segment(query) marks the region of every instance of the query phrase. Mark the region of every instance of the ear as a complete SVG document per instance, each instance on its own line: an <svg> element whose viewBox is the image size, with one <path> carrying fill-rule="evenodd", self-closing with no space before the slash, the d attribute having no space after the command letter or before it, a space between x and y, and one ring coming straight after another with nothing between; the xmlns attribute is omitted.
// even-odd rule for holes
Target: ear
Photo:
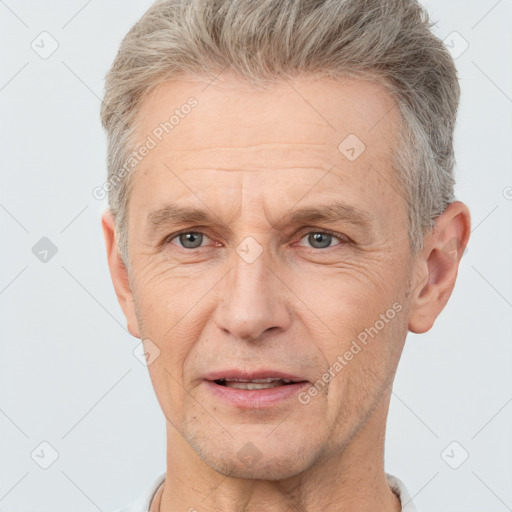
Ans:
<svg viewBox="0 0 512 512"><path fill-rule="evenodd" d="M409 330L414 333L424 333L431 329L435 320L447 303L455 285L459 264L469 239L471 223L469 209L462 202L456 201L448 205L443 213L436 218L435 226L425 237L423 249L416 255L415 268L415 277L413 281L411 307L409 317Z"/></svg>
<svg viewBox="0 0 512 512"><path fill-rule="evenodd" d="M109 268L111 277L118 300L127 321L127 326L130 333L135 337L140 338L138 328L137 319L129 279L128 271L119 254L114 218L110 210L106 210L102 216L102 225L106 247Z"/></svg>

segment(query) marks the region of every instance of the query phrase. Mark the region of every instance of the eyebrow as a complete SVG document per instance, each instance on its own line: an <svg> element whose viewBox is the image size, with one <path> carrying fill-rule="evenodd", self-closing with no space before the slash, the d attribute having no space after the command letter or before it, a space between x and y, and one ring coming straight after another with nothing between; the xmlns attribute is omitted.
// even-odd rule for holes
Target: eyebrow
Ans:
<svg viewBox="0 0 512 512"><path fill-rule="evenodd" d="M344 221L359 227L369 229L373 219L369 213L355 206L339 202L335 202L316 207L307 207L295 209L285 214L276 222L272 224L273 228L280 229L290 226L312 222L320 222L333 223ZM170 203L163 207L150 212L147 217L148 224L147 229L151 232L157 232L161 229L180 224L196 224L219 225L229 228L226 222L221 221L218 217L209 211Z"/></svg>
<svg viewBox="0 0 512 512"><path fill-rule="evenodd" d="M319 222L334 223L342 221L367 229L372 223L371 215L358 207L339 202L335 202L317 207L307 207L295 209L283 215L279 220L272 224L273 228L280 229L290 225L306 224L310 222ZM218 217L209 211L190 207L186 207L171 203L162 208L150 212L147 217L150 231L155 231L161 228L179 224L203 224L228 226L225 222L221 221Z"/></svg>
<svg viewBox="0 0 512 512"><path fill-rule="evenodd" d="M327 204L320 207L306 207L294 210L283 216L274 226L275 227L288 224L304 224L310 222L322 222L333 223L341 221L345 221L349 223L363 227L368 227L371 223L372 218L368 213L355 206L337 202L335 203Z"/></svg>

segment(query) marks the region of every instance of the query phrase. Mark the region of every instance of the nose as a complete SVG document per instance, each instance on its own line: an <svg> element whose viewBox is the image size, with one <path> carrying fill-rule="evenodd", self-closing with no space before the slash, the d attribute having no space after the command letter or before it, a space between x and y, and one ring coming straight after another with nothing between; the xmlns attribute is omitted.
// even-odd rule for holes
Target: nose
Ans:
<svg viewBox="0 0 512 512"><path fill-rule="evenodd" d="M264 253L253 261L245 259L234 251L231 261L231 269L223 282L223 288L221 292L221 302L216 310L215 319L215 325L224 332L238 339L252 341L262 341L269 333L288 329L290 322L290 314L286 300L287 290L286 286L278 276L276 270L271 268Z"/></svg>

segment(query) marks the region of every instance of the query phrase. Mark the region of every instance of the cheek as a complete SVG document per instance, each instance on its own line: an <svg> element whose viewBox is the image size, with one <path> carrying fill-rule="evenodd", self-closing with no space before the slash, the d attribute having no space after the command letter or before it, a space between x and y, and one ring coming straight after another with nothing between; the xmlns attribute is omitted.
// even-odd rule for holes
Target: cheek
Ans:
<svg viewBox="0 0 512 512"><path fill-rule="evenodd" d="M290 274L285 277L293 285L292 290L298 298L297 303L303 302L304 306L310 310L310 315L317 318L318 322L333 335L339 339L345 339L349 336L357 335L361 330L374 324L400 297L403 292L403 287L400 283L405 281L398 268L393 269L390 262L384 261L367 263L347 263L343 266L312 269L305 269L300 274L300 279Z"/></svg>
<svg viewBox="0 0 512 512"><path fill-rule="evenodd" d="M395 271L393 279L389 277L390 271L379 273L380 267L376 267L376 272L350 272L346 269L331 271L329 275L315 276L310 274L308 278L301 279L294 291L308 307L303 307L302 321L321 353L325 362L324 375L329 381L329 400L338 401L342 397L347 398L347 393L356 396L360 393L371 393L385 381L394 370L406 332L405 309L403 298L404 289L400 284L404 278Z"/></svg>
<svg viewBox="0 0 512 512"><path fill-rule="evenodd" d="M188 313L194 309L200 302L206 291L211 288L207 278L207 271L201 274L191 273L186 274L174 265L164 262L156 258L145 258L137 269L137 273L133 278L133 293L139 320L143 325L143 333L151 329L152 334L160 338L174 337L174 332L181 322L187 322Z"/></svg>
<svg viewBox="0 0 512 512"><path fill-rule="evenodd" d="M201 332L201 320L198 316L201 312L200 302L205 293L207 284L202 284L200 281L173 275L171 271L160 271L159 267L148 264L139 273L133 281L133 294L141 338L151 340L150 346L157 355L148 367L153 386L166 418L176 426L179 422L179 415L184 406L184 380L183 369L188 356Z"/></svg>
<svg viewBox="0 0 512 512"><path fill-rule="evenodd" d="M317 352L325 370L334 375L328 387L327 409L332 411L351 410L355 415L357 409L377 394L393 369L398 342L394 325L401 318L399 308L393 306L401 298L396 296L402 289L402 276L389 260L385 262L367 257L366 263L358 262L341 267L312 265L281 269L280 278L289 285L289 292L286 296L295 319L292 329L306 334L297 338L310 345L308 350ZM216 288L227 269L222 265L204 266L202 273L190 272L152 261L147 261L141 266L134 280L134 292L141 336L151 339L160 351L159 357L151 364L149 370L161 407L169 421L178 424L187 406L187 395L184 389L187 364L192 364L196 343L214 311L220 288Z"/></svg>
<svg viewBox="0 0 512 512"><path fill-rule="evenodd" d="M154 309L148 313L151 317L151 324L145 323L143 332L155 345L159 355L147 366L155 392L161 408L169 422L179 429L184 417L188 395L186 388L185 375L184 370L191 351L200 335L199 330L194 329L194 322L185 323L178 320L169 322L165 310L158 314Z"/></svg>

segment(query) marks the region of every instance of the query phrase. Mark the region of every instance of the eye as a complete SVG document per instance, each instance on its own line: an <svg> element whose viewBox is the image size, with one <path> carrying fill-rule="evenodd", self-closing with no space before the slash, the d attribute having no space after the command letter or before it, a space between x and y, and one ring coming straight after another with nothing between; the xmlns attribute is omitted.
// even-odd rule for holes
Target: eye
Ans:
<svg viewBox="0 0 512 512"><path fill-rule="evenodd" d="M311 231L301 237L301 241L307 238L307 241L313 249L324 249L350 242L347 238L339 234L327 231ZM184 249L189 249L191 250L201 248L205 240L210 238L202 232L190 231L186 231L172 235L171 235L165 240L165 244L172 243ZM336 240L340 243L332 243ZM178 243L172 242L176 239Z"/></svg>
<svg viewBox="0 0 512 512"><path fill-rule="evenodd" d="M301 240L306 239L309 244L315 249L323 249L327 248L332 247L331 243L333 240L337 240L341 243L333 245L341 245L342 243L346 243L349 241L344 239L339 235L335 233L324 231L312 231L307 234L301 238Z"/></svg>
<svg viewBox="0 0 512 512"><path fill-rule="evenodd" d="M166 243L170 243L176 239L179 241L179 247L186 249L196 249L201 247L204 238L208 238L204 233L198 232L188 231L190 232L184 232L173 235L167 239Z"/></svg>

